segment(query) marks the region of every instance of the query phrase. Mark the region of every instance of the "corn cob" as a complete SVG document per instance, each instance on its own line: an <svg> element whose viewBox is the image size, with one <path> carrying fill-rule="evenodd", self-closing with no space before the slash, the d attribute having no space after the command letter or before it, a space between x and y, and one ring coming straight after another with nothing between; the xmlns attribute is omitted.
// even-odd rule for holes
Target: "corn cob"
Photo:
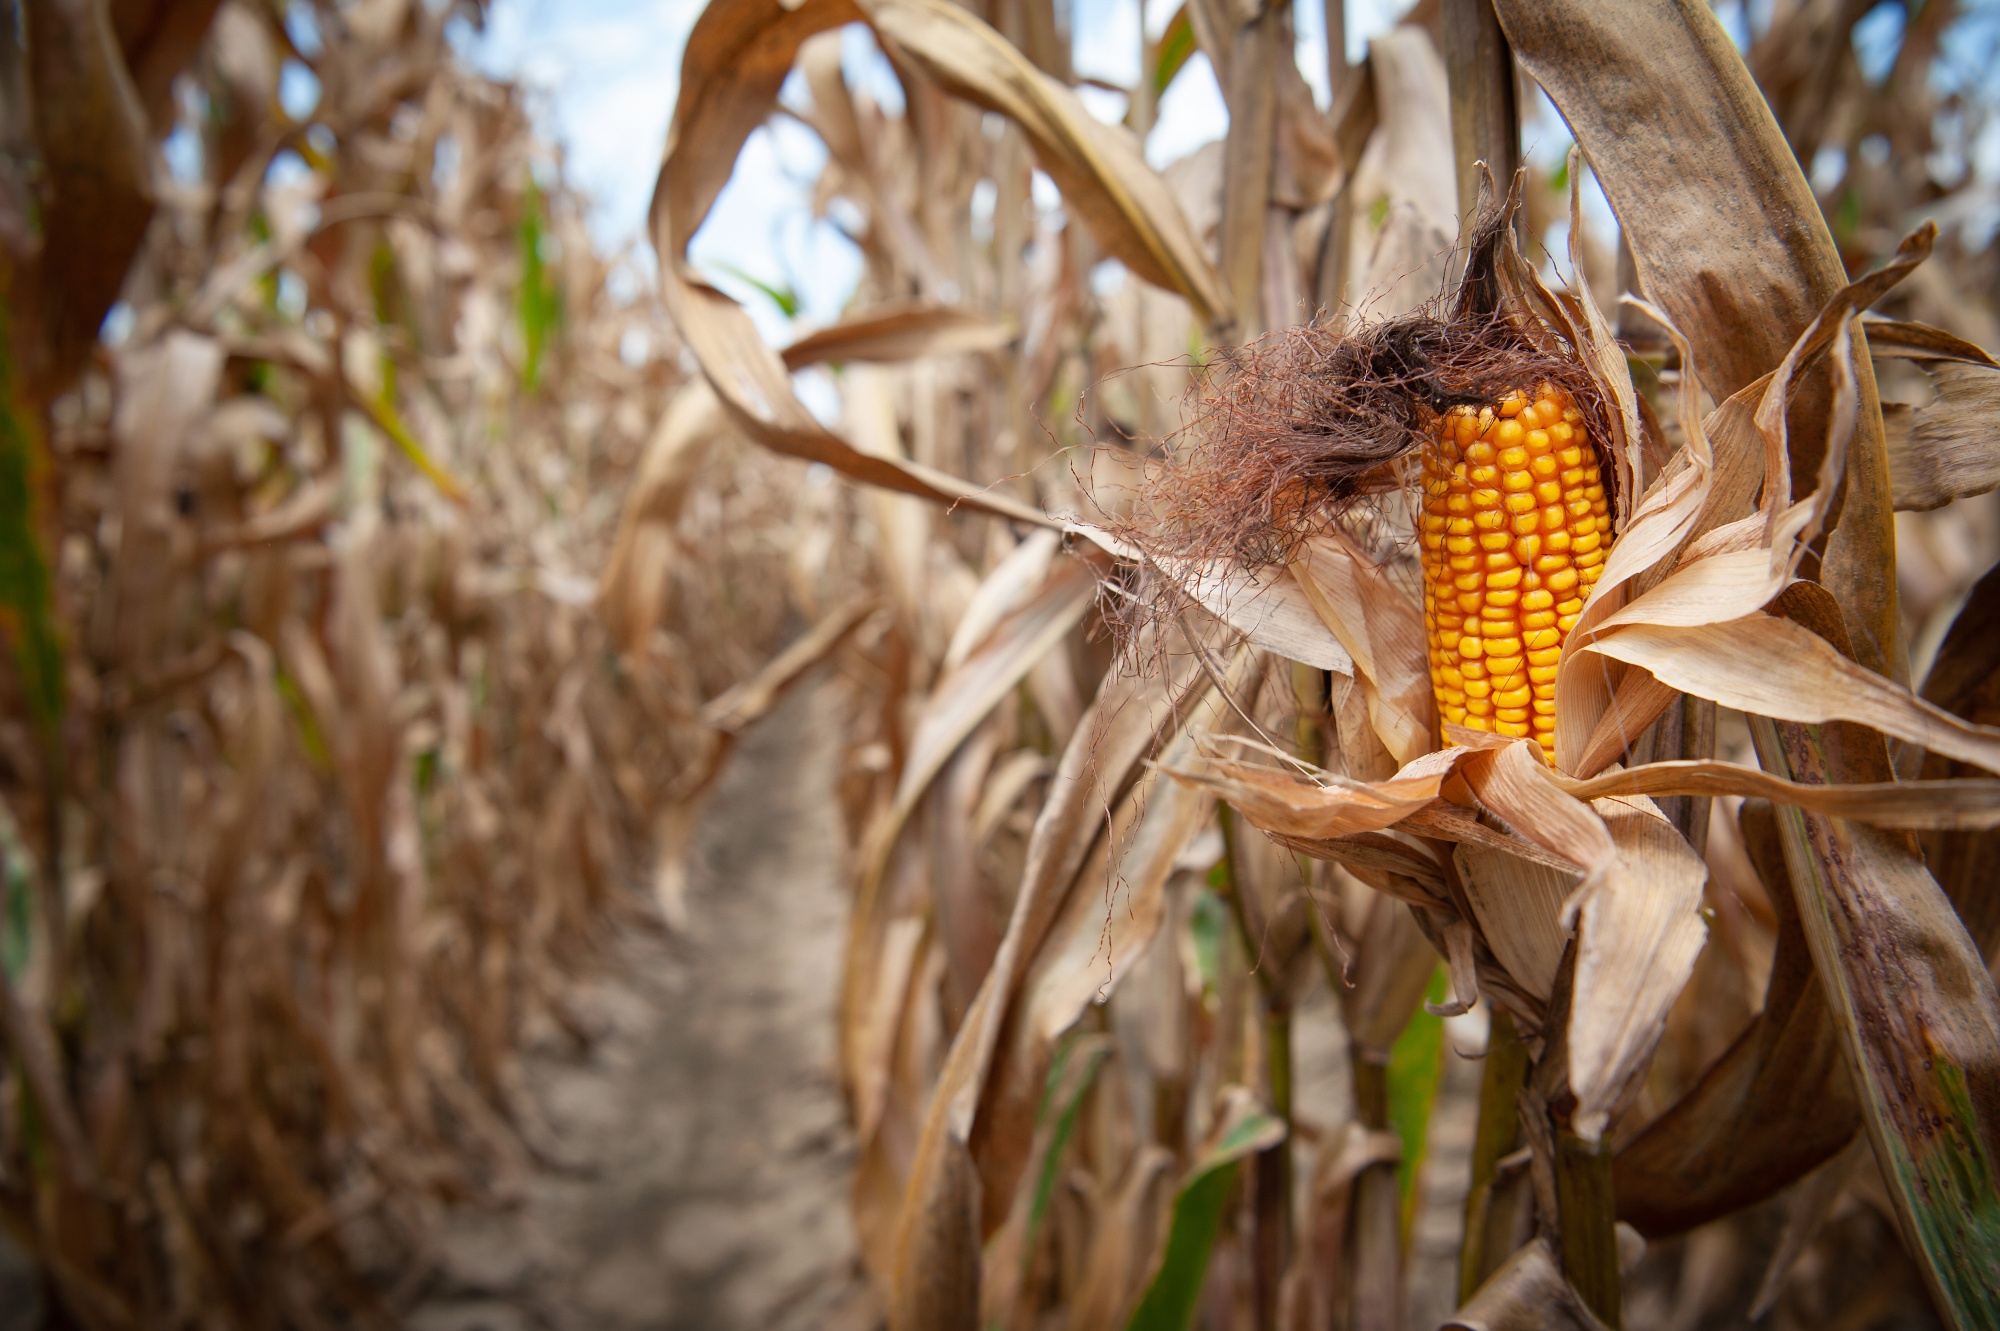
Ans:
<svg viewBox="0 0 2000 1331"><path fill-rule="evenodd" d="M1434 442L1425 448L1421 540L1431 673L1440 715L1445 722L1515 737L1533 736L1552 760L1554 750L1555 676L1562 645L1603 569L1613 534L1596 451L1571 396L1545 383L1531 397L1517 390L1489 408L1456 407L1439 417Z"/></svg>

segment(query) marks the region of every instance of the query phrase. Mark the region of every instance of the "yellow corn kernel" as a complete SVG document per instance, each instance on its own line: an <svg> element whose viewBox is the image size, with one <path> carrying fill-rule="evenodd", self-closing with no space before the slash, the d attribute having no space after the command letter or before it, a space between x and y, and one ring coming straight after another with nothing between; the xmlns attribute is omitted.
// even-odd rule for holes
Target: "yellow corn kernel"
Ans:
<svg viewBox="0 0 2000 1331"><path fill-rule="evenodd" d="M1443 720L1505 735L1532 737L1553 757L1554 687L1563 645L1603 567L1612 541L1603 475L1582 414L1566 391L1542 384L1507 392L1489 407L1455 409L1440 417L1432 445L1424 449L1419 541L1434 688Z"/></svg>

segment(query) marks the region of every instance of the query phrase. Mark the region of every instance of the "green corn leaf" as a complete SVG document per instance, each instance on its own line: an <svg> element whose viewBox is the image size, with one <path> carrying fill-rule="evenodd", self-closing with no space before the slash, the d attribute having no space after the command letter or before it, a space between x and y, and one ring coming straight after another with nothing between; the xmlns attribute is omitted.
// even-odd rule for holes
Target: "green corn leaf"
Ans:
<svg viewBox="0 0 2000 1331"><path fill-rule="evenodd" d="M1153 92L1156 97L1164 92L1197 49L1196 39L1185 4L1174 13L1160 39L1157 61L1153 75Z"/></svg>
<svg viewBox="0 0 2000 1331"><path fill-rule="evenodd" d="M1283 1140L1286 1127L1239 1086L1230 1093L1216 1130L1188 1173L1175 1200L1169 1234L1154 1276L1127 1324L1127 1331L1184 1331L1191 1323L1240 1161Z"/></svg>
<svg viewBox="0 0 2000 1331"><path fill-rule="evenodd" d="M1420 1006L1392 1046L1386 1076L1389 1126L1403 1145L1397 1169L1403 1221L1406 1230L1413 1216L1417 1180L1426 1150L1428 1128L1442 1074L1443 1020ZM1425 997L1429 1003L1441 1003L1446 997L1446 977L1442 966L1435 971Z"/></svg>
<svg viewBox="0 0 2000 1331"><path fill-rule="evenodd" d="M717 270L753 288L771 300L787 318L797 318L802 308L801 299L792 288L774 286L757 278L733 264L719 262L715 264Z"/></svg>
<svg viewBox="0 0 2000 1331"><path fill-rule="evenodd" d="M547 346L562 321L564 312L561 288L546 266L544 250L550 238L544 223L545 205L539 188L530 177L525 191L519 237L522 266L517 305L524 338L525 356L521 377L524 388L531 393L537 387Z"/></svg>
<svg viewBox="0 0 2000 1331"><path fill-rule="evenodd" d="M1049 1072L1036 1126L1054 1121L1037 1175L1023 1252L1032 1253L1053 1197L1063 1155L1088 1090L1109 1051L1109 1043L1101 1034L1067 1040L1058 1048Z"/></svg>
<svg viewBox="0 0 2000 1331"><path fill-rule="evenodd" d="M64 707L63 653L53 610L50 566L38 535L34 516L37 479L44 463L41 440L32 414L20 405L12 355L10 308L0 301L0 629L11 639L24 694L36 728L45 739L53 738Z"/></svg>

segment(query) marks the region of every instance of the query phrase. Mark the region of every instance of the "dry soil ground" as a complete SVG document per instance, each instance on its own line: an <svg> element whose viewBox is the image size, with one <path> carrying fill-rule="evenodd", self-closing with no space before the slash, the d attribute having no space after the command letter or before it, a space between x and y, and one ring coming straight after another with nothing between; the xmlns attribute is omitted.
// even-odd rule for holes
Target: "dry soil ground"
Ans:
<svg viewBox="0 0 2000 1331"><path fill-rule="evenodd" d="M521 1205L507 1212L459 1216L448 1227L438 1279L413 1320L415 1331L696 1331L870 1326L873 1321L857 1271L846 1197L852 1150L834 1072L834 1008L845 907L843 839L833 798L836 719L826 713L833 691L807 689L746 738L724 774L694 847L686 936L628 939L614 973L599 983L589 1003L604 1034L587 1054L552 1050L534 1055L527 1070L555 1130L585 1168L532 1181Z"/></svg>

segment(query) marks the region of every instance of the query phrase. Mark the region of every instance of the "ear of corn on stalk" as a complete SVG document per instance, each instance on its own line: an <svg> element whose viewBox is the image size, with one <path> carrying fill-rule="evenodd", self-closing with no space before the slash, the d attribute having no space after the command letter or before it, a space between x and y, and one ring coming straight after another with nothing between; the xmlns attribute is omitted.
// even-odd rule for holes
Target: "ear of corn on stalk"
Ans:
<svg viewBox="0 0 2000 1331"><path fill-rule="evenodd" d="M1543 384L1532 395L1517 390L1490 407L1455 407L1439 417L1433 438L1424 448L1421 548L1431 675L1442 721L1514 737L1534 736L1548 757L1554 754L1555 679L1561 648L1602 570L1612 540L1611 521L1595 447L1572 397L1559 387Z"/></svg>

